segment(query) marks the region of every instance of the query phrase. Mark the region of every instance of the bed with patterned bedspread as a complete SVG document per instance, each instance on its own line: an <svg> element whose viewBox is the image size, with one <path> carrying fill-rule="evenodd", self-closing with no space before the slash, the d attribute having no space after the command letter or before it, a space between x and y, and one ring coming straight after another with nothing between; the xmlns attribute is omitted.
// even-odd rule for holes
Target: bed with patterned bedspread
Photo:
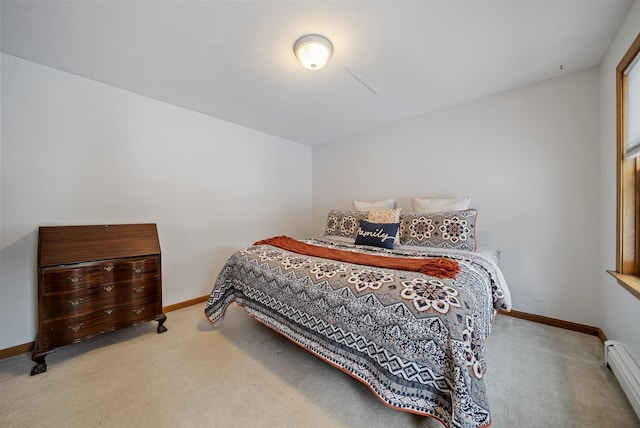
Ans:
<svg viewBox="0 0 640 428"><path fill-rule="evenodd" d="M458 265L455 278L426 274L419 271L388 268L305 254L267 243L257 243L232 255L221 269L205 309L206 317L214 323L222 319L227 308L233 301L244 307L247 314L364 383L386 404L397 409L436 418L447 427L482 427L490 425L491 419L483 378L487 370L485 344L497 311L509 311L511 307L509 292L497 262L479 252L452 248L403 245L391 249L357 245L342 237L326 236L322 238L300 241L314 247L395 260L448 260ZM400 233L408 234L406 226Z"/></svg>

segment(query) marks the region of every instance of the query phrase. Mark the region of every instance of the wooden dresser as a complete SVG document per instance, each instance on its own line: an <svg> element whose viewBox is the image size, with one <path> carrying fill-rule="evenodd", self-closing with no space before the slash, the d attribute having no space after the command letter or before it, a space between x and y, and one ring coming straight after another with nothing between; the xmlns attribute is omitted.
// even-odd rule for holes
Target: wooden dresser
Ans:
<svg viewBox="0 0 640 428"><path fill-rule="evenodd" d="M32 359L36 364L31 371L31 376L47 370L45 358L55 347L79 342L103 333L153 320L158 321L157 333L161 333L167 330L164 324L166 317L162 310L161 254L156 224L124 224L112 225L39 227L37 272L38 280L38 329Z"/></svg>

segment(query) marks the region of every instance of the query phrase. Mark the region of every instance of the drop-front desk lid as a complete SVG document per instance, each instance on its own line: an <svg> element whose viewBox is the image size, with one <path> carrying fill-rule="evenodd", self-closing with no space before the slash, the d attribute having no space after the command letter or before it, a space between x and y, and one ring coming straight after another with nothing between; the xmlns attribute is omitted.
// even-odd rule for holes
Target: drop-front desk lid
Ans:
<svg viewBox="0 0 640 428"><path fill-rule="evenodd" d="M39 227L38 247L38 265L42 267L127 257L135 257L160 254L160 246L157 231L156 224L118 224L116 225L61 226L46 226Z"/></svg>

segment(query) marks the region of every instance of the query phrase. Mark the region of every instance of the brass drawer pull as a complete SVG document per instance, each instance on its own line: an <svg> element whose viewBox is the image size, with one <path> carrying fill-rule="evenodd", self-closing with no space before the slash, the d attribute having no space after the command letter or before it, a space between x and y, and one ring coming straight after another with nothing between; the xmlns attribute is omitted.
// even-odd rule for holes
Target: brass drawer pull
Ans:
<svg viewBox="0 0 640 428"><path fill-rule="evenodd" d="M111 265L107 265L109 266L103 266L103 270L107 271L105 272L110 272L112 271L114 267Z"/></svg>
<svg viewBox="0 0 640 428"><path fill-rule="evenodd" d="M80 323L76 325L72 325L68 326L68 330L72 331L73 332L78 332L80 329L84 327L84 323Z"/></svg>
<svg viewBox="0 0 640 428"><path fill-rule="evenodd" d="M68 302L68 305L72 306L76 306L84 302L84 299L82 298L80 298L78 299L69 300Z"/></svg>
<svg viewBox="0 0 640 428"><path fill-rule="evenodd" d="M108 315L110 315L113 311L113 309L111 308L107 308L109 309L104 309L104 312Z"/></svg>
<svg viewBox="0 0 640 428"><path fill-rule="evenodd" d="M113 290L113 286L104 286L103 289L108 292L111 292Z"/></svg>
<svg viewBox="0 0 640 428"><path fill-rule="evenodd" d="M137 315L139 315L143 313L144 312L144 308L136 308L138 309L134 309L131 311Z"/></svg>
<svg viewBox="0 0 640 428"><path fill-rule="evenodd" d="M143 272L144 268L142 267L135 267L131 269L133 270L133 272L137 274L141 274L139 273Z"/></svg>
<svg viewBox="0 0 640 428"><path fill-rule="evenodd" d="M137 288L133 288L132 291L137 294L141 293L144 289L144 287L139 287Z"/></svg>
<svg viewBox="0 0 640 428"><path fill-rule="evenodd" d="M83 279L82 275L77 277L67 277L67 282L72 283L76 283Z"/></svg>

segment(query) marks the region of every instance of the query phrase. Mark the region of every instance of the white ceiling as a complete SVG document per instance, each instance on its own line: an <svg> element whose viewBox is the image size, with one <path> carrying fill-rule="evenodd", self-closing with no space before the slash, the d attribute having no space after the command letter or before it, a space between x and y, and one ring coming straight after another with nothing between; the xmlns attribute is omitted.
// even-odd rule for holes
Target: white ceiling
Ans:
<svg viewBox="0 0 640 428"><path fill-rule="evenodd" d="M1 1L1 49L6 53L311 146L514 88L599 65L633 0L546 0L336 1L79 1ZM315 72L304 69L292 54L295 40L308 32L321 34L333 41L334 53L326 67ZM377 93L373 92L346 71L346 66Z"/></svg>

